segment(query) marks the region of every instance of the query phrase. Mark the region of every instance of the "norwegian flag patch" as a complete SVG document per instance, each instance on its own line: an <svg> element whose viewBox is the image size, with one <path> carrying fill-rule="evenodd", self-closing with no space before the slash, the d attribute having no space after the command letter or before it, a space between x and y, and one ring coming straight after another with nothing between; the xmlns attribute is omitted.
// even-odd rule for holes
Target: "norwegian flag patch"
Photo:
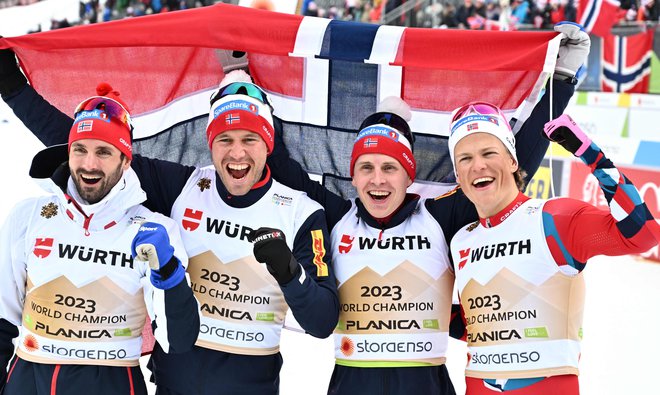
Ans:
<svg viewBox="0 0 660 395"><path fill-rule="evenodd" d="M77 133L86 132L92 131L93 121L92 120L88 120L79 122L77 128Z"/></svg>

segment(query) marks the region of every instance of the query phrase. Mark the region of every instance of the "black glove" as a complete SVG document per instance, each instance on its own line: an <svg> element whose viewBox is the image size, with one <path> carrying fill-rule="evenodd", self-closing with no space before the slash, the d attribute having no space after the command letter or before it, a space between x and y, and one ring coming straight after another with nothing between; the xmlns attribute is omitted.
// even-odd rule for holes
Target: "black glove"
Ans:
<svg viewBox="0 0 660 395"><path fill-rule="evenodd" d="M544 125L544 136L550 140L559 144L576 157L580 157L589 147L592 141L581 129L571 117L566 114L562 114L562 115Z"/></svg>
<svg viewBox="0 0 660 395"><path fill-rule="evenodd" d="M20 70L17 63L14 52L10 49L2 49L0 52L0 95L6 96L16 92L22 87L27 84L27 79Z"/></svg>
<svg viewBox="0 0 660 395"><path fill-rule="evenodd" d="M266 227L262 227L252 231L247 240L254 243L253 249L253 253L257 261L266 264L267 269L280 285L285 285L300 274L300 266L292 255L291 251L286 243L285 234L280 230Z"/></svg>

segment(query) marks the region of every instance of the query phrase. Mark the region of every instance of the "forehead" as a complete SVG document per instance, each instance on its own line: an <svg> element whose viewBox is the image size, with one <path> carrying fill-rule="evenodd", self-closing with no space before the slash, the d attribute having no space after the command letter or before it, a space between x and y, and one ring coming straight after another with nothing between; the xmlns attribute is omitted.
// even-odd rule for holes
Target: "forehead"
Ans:
<svg viewBox="0 0 660 395"><path fill-rule="evenodd" d="M377 153L372 153L368 154L364 154L358 157L355 164L361 164L368 163L376 165L387 164L395 164L400 165L400 163L394 158L388 155Z"/></svg>
<svg viewBox="0 0 660 395"><path fill-rule="evenodd" d="M102 140L94 139L83 139L75 141L71 144L71 147L78 147L85 148L89 150L96 149L107 149L113 152L120 152L118 148L109 143Z"/></svg>
<svg viewBox="0 0 660 395"><path fill-rule="evenodd" d="M257 137L261 138L261 136L257 133L249 130L243 129L233 129L235 130L231 130L225 131L221 133L216 137L221 138L240 138L253 137Z"/></svg>
<svg viewBox="0 0 660 395"><path fill-rule="evenodd" d="M456 144L455 149L455 154L457 155L462 152L469 152L469 151L482 149L488 147L494 147L499 148L506 149L502 143L498 138L491 134L487 133L473 133L463 138Z"/></svg>

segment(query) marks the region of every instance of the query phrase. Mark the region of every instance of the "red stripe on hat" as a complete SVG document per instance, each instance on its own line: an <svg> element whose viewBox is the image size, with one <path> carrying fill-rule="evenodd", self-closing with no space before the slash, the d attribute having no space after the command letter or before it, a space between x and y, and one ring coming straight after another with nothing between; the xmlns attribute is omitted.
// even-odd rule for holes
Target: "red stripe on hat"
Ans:
<svg viewBox="0 0 660 395"><path fill-rule="evenodd" d="M399 141L396 141L384 136L372 135L368 135L355 142L351 156L350 171L351 178L353 177L355 164L359 156L366 154L383 154L392 157L400 163L413 181L415 180L416 170L416 161L411 150ZM400 138L406 138L401 135Z"/></svg>
<svg viewBox="0 0 660 395"><path fill-rule="evenodd" d="M271 153L274 145L274 129L266 119L249 111L241 110L232 110L224 113L215 118L207 128L207 138L210 150L216 136L226 131L233 130L247 130L259 134L266 144L269 154Z"/></svg>

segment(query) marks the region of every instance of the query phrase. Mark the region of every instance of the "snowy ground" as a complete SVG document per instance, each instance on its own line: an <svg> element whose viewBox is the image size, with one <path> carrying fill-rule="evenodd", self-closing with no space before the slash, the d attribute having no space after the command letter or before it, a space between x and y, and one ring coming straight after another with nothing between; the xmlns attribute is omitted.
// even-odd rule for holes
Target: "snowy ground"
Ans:
<svg viewBox="0 0 660 395"><path fill-rule="evenodd" d="M584 337L581 364L581 386L583 395L658 394L657 375L660 370L660 285L660 265L626 256L617 258L597 257L590 261L586 270L587 302L584 326ZM331 339L319 340L299 333L284 331L282 338L282 352L285 362L281 375L281 395L324 395L333 368L333 347ZM0 195L0 221L2 222L14 204L23 198L40 194L39 189L27 175L32 156L43 146L8 113L5 104L0 101L0 136L4 139L0 146L0 182L5 192ZM465 346L461 342L452 341L449 348L448 366L458 394L462 394L464 390L462 371L466 358Z"/></svg>

